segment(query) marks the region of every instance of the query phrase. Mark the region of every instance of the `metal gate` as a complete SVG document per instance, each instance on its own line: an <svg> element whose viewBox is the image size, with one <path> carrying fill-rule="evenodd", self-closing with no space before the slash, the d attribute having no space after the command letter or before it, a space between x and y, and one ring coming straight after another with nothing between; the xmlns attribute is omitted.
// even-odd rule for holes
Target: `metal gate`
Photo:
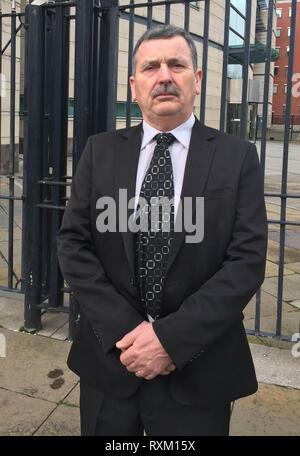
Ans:
<svg viewBox="0 0 300 456"><path fill-rule="evenodd" d="M72 329L78 314L78 308L72 293L64 283L57 260L55 238L69 194L71 179L88 136L97 132L115 130L118 122L127 127L138 121L140 116L139 108L132 103L128 78L131 73L131 63L136 29L143 30L159 23L173 23L181 18L181 26L190 32L202 56L199 66L204 70L199 106L194 111L201 122L208 122L210 91L209 79L212 63L210 56L215 52L222 63L217 70L218 79L217 125L212 125L224 131L228 128L229 74L230 65L237 65L241 72L240 116L238 134L247 138L257 127L249 127L249 77L255 60L264 64L263 95L261 102L261 145L260 149L261 171L265 175L267 151L267 131L271 116L269 103L270 93L271 65L278 56L271 45L275 16L275 7L273 1L231 0L213 2L223 14L221 36L217 36L212 18L212 1L193 1L77 0L44 2L40 7L33 2L26 7L26 15L12 13L12 36L17 30L13 20L25 18L24 133L23 193L19 198L23 201L22 276L17 282L25 296L25 329L38 330L41 326L41 310L70 313L69 337L72 338ZM270 218L269 224L279 226L278 284L276 310L276 328L272 331L262 331L260 327L262 304L261 291L257 293L252 328L247 328L247 333L292 341L292 334L282 334L282 328L285 235L287 226L300 227L300 219L287 220L287 198L299 199L300 194L287 192L290 120L297 0L291 0L290 48L288 66L284 138L282 156L281 191L266 191L266 197L277 198L280 203L280 215L277 219ZM262 48L251 42L251 27L256 20L256 28L265 34L265 43ZM18 197L14 196L12 183L16 178L13 164L7 175L0 175L10 181L10 193L7 197L11 208ZM8 258L9 280L5 289L12 289L13 264L11 253ZM126 40L118 28L126 23ZM234 26L234 15L237 23L243 24L243 33ZM261 11L267 11L267 24L261 20ZM13 224L13 209L9 210L9 223ZM243 44L231 45L232 36ZM298 329L300 313L294 312ZM196 12L199 18L199 28L194 23ZM256 18L253 14L253 2L257 5ZM11 164L13 160L13 142L11 138ZM15 43L12 37L12 61ZM117 97L118 92L122 93L122 102ZM263 52L260 62L257 56L259 52Z"/></svg>

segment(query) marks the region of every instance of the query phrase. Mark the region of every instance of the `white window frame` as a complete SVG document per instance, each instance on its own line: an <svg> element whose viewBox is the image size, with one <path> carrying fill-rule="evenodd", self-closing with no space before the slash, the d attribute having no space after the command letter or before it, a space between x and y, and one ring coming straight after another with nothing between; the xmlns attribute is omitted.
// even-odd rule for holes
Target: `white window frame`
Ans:
<svg viewBox="0 0 300 456"><path fill-rule="evenodd" d="M282 16L282 8L276 8L276 16L279 18L283 17Z"/></svg>
<svg viewBox="0 0 300 456"><path fill-rule="evenodd" d="M278 92L278 84L273 84L273 94L277 94Z"/></svg>

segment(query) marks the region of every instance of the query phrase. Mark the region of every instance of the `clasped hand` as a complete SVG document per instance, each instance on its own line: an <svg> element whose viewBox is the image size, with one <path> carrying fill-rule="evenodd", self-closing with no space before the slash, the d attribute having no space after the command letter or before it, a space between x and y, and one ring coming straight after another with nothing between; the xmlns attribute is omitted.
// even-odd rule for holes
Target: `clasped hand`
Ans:
<svg viewBox="0 0 300 456"><path fill-rule="evenodd" d="M137 376L145 378L147 380L153 379L158 375L167 375L176 369L176 367L167 353L164 349L156 335L153 329L152 323L148 322L143 322L135 328L135 329L128 333L120 340L116 343L116 347L121 349L120 362L126 367L129 372L134 372Z"/></svg>

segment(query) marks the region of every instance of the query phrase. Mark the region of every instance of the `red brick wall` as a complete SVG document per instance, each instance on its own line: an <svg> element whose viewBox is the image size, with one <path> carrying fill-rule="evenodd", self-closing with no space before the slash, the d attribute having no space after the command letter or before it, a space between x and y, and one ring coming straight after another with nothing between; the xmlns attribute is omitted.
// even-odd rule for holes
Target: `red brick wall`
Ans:
<svg viewBox="0 0 300 456"><path fill-rule="evenodd" d="M272 110L274 114L282 116L283 112L283 105L286 104L286 95L284 92L284 85L287 84L287 77L285 72L285 68L288 64L288 57L286 54L286 49L289 44L288 28L290 25L291 19L289 16L289 8L291 8L291 2L287 3L276 2L276 8L282 9L282 17L277 17L277 28L281 28L280 37L276 37L276 47L280 46L280 51L281 57L273 64L278 67L278 75L274 77L274 84L278 84L278 93L273 95L273 105ZM293 74L295 78L297 73L299 74L298 78L292 84L294 97L292 93L291 114L292 115L300 116L300 2L298 0L297 5L296 25L295 44Z"/></svg>

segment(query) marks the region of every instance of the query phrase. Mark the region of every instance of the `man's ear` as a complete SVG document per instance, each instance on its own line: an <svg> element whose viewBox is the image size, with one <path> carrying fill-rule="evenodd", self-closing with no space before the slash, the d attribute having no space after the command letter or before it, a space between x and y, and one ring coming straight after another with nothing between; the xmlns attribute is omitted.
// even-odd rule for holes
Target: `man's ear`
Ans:
<svg viewBox="0 0 300 456"><path fill-rule="evenodd" d="M199 95L200 93L200 89L202 77L202 71L201 69L197 69L195 73L196 89L196 94Z"/></svg>
<svg viewBox="0 0 300 456"><path fill-rule="evenodd" d="M133 102L137 101L137 99L135 89L135 80L134 76L130 76L129 80L131 89L132 99Z"/></svg>

